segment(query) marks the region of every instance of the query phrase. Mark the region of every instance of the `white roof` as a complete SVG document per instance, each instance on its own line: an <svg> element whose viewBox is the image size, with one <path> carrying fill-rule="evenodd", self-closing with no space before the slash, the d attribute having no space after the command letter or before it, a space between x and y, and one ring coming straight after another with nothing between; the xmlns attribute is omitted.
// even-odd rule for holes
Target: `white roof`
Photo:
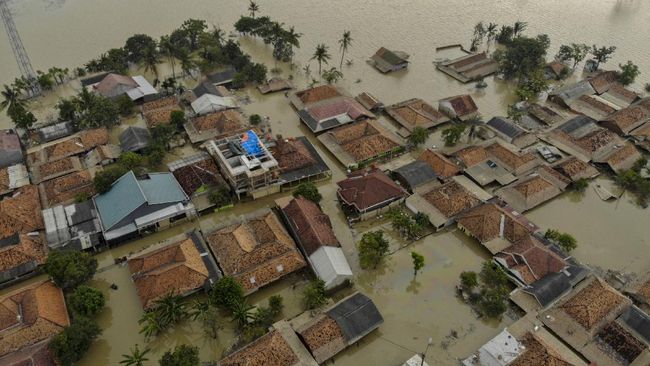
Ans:
<svg viewBox="0 0 650 366"><path fill-rule="evenodd" d="M352 277L352 272L350 267L341 248L340 247L322 246L309 257L309 260L313 268L316 275L325 282L325 286L327 289L335 287Z"/></svg>
<svg viewBox="0 0 650 366"><path fill-rule="evenodd" d="M192 108L196 114L205 114L222 110L232 108L237 108L237 103L234 97L221 97L210 94L205 94L200 97L190 104Z"/></svg>
<svg viewBox="0 0 650 366"><path fill-rule="evenodd" d="M401 366L429 366L427 362L425 360L423 363L421 355L417 354L414 355Z"/></svg>
<svg viewBox="0 0 650 366"><path fill-rule="evenodd" d="M139 99L147 95L152 95L157 94L157 90L142 76L135 76L131 78L138 84L138 87L127 91L127 95L133 100Z"/></svg>
<svg viewBox="0 0 650 366"><path fill-rule="evenodd" d="M7 170L9 181L9 188L14 189L22 187L26 185L30 184L29 175L26 167L22 164L15 164L17 165L9 166Z"/></svg>
<svg viewBox="0 0 650 366"><path fill-rule="evenodd" d="M522 346L517 339L508 332L506 328L503 331L485 344L478 350L478 355L474 355L464 360L462 365L469 366L473 366L477 365L484 366L505 366L509 364L517 358L521 354L523 350Z"/></svg>

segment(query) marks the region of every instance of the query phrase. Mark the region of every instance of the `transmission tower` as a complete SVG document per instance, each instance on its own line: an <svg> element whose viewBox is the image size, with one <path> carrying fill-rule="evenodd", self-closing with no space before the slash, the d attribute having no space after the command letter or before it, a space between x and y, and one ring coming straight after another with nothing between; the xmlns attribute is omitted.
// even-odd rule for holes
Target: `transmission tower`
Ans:
<svg viewBox="0 0 650 366"><path fill-rule="evenodd" d="M14 22L8 4L8 0L0 0L0 15L4 24L10 42L12 46L13 52L17 62L18 66L23 77L29 80L31 92L32 95L38 95L42 92L37 81L36 73L35 73Z"/></svg>

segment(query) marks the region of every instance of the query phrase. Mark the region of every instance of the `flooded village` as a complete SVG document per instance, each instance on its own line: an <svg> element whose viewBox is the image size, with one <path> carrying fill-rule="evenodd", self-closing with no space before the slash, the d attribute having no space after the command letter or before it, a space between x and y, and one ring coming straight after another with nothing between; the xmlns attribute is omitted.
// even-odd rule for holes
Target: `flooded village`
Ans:
<svg viewBox="0 0 650 366"><path fill-rule="evenodd" d="M644 48L650 4L634 1L508 3L460 1L454 10L438 0L403 8L377 1L317 3L220 1L123 3L124 11L105 1L0 1L5 26L13 22L32 63L25 69L14 39L0 36L2 93L0 123L0 365L532 365L650 365L650 242L647 235L650 189L650 57ZM60 28L61 36L37 46L46 31Z"/></svg>

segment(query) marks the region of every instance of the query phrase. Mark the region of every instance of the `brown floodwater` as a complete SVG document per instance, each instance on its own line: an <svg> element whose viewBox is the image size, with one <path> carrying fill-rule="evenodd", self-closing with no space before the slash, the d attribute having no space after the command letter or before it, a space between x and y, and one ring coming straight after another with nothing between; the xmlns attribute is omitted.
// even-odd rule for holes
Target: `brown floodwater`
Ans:
<svg viewBox="0 0 650 366"><path fill-rule="evenodd" d="M481 21L513 24L517 19L529 22L528 34L548 33L552 41L551 54L563 43L580 42L619 46L615 56L607 65L633 60L642 70L637 88L650 79L650 54L644 46L648 45L650 2L638 0L510 1L441 0L392 2L375 0L318 2L311 0L258 0L264 14L294 27L304 35L294 60L298 65L292 70L280 63L283 77L293 76L296 87L303 88L310 82L301 70L307 64L317 42L330 45L333 66L339 64L338 39L343 30L351 29L354 42L345 58L352 60L352 66L343 66L344 79L339 83L353 94L367 90L387 104L418 96L432 103L446 96L471 92L485 117L503 113L513 99L507 84L489 79L487 88L478 92L471 84L463 85L435 70L432 61L442 57L452 57L456 51L435 52L436 47L457 43L469 44L474 23ZM394 253L377 271L360 271L354 244L366 230L385 229L395 249L404 244L392 232L388 223L379 220L349 228L337 204L335 182L345 177L345 171L300 122L282 93L263 96L250 87L238 93L239 98L248 96L252 102L243 106L245 114L255 113L270 117L272 132L286 137L306 135L332 169L333 180L319 184L323 209L330 217L355 275L354 287L372 297L386 320L379 330L336 357L336 365L399 365L414 353L423 351L430 336L434 342L426 357L430 365L454 365L500 331L512 318L488 322L477 319L470 309L455 297L454 287L462 270L477 270L490 255L475 242L456 231L437 233ZM56 66L76 67L109 48L121 46L127 37L137 32L157 36L171 31L187 18L200 18L229 31L239 15L245 12L247 2L206 0L180 1L158 0L13 0L11 4L22 39L36 70ZM217 340L206 339L199 324L189 320L147 343L137 330L142 311L126 267L114 265L114 259L137 251L160 240L194 228L209 232L221 223L263 207L273 207L275 199L287 193L236 205L235 207L113 249L97 256L101 269L93 282L108 296L107 309L97 318L104 332L79 365L116 365L135 343L152 348L147 365L154 365L164 351L184 342L200 346L202 361L217 360L233 341L235 329L225 316ZM566 194L532 211L528 216L542 228L555 228L573 233L580 242L575 257L592 266L637 272L650 271L648 231L649 211L638 208L628 196L616 202L601 202L590 187L584 195ZM249 297L252 304L263 304L270 295L281 293L285 302L284 316L291 317L302 312L301 293L305 279L295 274ZM383 76L365 63L379 46L407 51L411 56L408 71ZM0 36L0 82L8 83L16 76L17 68L6 37ZM245 36L239 40L256 61L274 67L269 47ZM38 120L56 117L51 108L58 97L52 92L34 103ZM410 251L414 249L425 256L426 266L414 281ZM71 95L80 89L77 81L56 90L57 95ZM167 161L192 153L186 147L172 151ZM438 130L428 140L426 146L442 145ZM161 64L161 75L171 74L171 67ZM125 122L130 125L144 125L138 117ZM115 142L123 126L110 131ZM11 125L2 112L0 127ZM311 62L312 78L317 75L317 63ZM394 124L381 118L381 123L394 130ZM192 87L197 80L185 80L185 86ZM459 338L448 337L453 329ZM119 290L108 289L113 282Z"/></svg>

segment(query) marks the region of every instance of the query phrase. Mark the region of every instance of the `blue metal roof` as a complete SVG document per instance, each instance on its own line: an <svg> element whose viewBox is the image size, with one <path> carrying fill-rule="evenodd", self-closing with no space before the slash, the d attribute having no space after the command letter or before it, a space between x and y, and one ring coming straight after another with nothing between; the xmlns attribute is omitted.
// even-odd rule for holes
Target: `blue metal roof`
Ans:
<svg viewBox="0 0 650 366"><path fill-rule="evenodd" d="M138 180L141 189L149 205L174 202L178 202L187 200L187 197L182 190L172 173L149 173L149 179Z"/></svg>

